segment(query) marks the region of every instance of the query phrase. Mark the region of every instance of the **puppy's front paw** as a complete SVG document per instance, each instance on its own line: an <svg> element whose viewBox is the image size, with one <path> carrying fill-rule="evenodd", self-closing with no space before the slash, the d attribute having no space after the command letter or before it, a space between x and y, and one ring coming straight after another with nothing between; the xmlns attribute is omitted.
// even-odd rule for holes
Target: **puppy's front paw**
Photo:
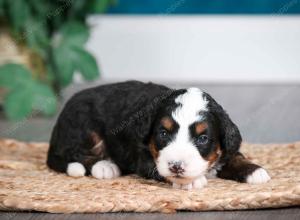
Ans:
<svg viewBox="0 0 300 220"><path fill-rule="evenodd" d="M205 176L201 176L203 177L200 177L193 182L193 188L197 189L201 189L202 188L206 185L207 185L207 180Z"/></svg>
<svg viewBox="0 0 300 220"><path fill-rule="evenodd" d="M172 183L172 187L175 189L180 189L191 190L192 188L192 183L183 185L184 184Z"/></svg>
<svg viewBox="0 0 300 220"><path fill-rule="evenodd" d="M192 183L186 184L183 185L183 184L174 183L172 184L173 188L178 189L190 190L193 189L200 189L204 187L207 183L207 180L205 176L202 176L198 178L193 181Z"/></svg>
<svg viewBox="0 0 300 220"><path fill-rule="evenodd" d="M266 170L262 168L259 168L255 170L252 174L248 175L247 179L246 177L246 182L252 184L258 184L267 182L271 179Z"/></svg>
<svg viewBox="0 0 300 220"><path fill-rule="evenodd" d="M86 171L84 166L81 163L77 162L73 162L68 164L67 169L66 171L69 176L77 177L81 177L85 175Z"/></svg>
<svg viewBox="0 0 300 220"><path fill-rule="evenodd" d="M115 178L120 176L120 171L117 165L110 161L106 160L101 160L103 161L99 161L92 166L91 172L92 176L93 176L98 179L110 179Z"/></svg>

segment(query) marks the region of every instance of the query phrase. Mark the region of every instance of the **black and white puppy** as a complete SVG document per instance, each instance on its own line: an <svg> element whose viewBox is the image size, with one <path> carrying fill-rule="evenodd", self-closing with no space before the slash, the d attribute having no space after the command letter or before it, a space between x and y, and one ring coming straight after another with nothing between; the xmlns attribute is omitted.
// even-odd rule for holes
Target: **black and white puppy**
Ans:
<svg viewBox="0 0 300 220"><path fill-rule="evenodd" d="M59 172L65 172L71 176L79 176L90 175L99 179L109 179L128 174L136 174L143 177L172 183L174 188L190 189L203 187L207 182L206 177L213 175L221 178L250 183L266 183L270 178L267 172L259 166L248 161L239 151L241 140L241 136L237 127L222 108L211 96L197 88L173 90L164 86L151 83L144 83L136 81L128 81L120 83L105 85L85 90L78 93L69 100L60 115L54 128L51 139L47 163L50 168Z"/></svg>

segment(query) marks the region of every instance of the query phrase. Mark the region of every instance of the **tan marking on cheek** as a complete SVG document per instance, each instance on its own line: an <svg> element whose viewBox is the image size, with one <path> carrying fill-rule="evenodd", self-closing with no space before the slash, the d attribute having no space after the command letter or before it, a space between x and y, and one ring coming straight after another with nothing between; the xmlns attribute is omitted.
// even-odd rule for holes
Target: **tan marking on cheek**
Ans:
<svg viewBox="0 0 300 220"><path fill-rule="evenodd" d="M203 122L201 123L197 123L195 127L195 130L196 134L200 134L204 132L207 128L208 127L207 123Z"/></svg>
<svg viewBox="0 0 300 220"><path fill-rule="evenodd" d="M155 144L153 139L152 138L149 144L149 146L151 154L155 160L158 158L159 153L156 145Z"/></svg>
<svg viewBox="0 0 300 220"><path fill-rule="evenodd" d="M174 124L173 120L168 117L164 117L161 121L161 123L165 129L168 129L166 130L171 131L173 129L174 125Z"/></svg>
<svg viewBox="0 0 300 220"><path fill-rule="evenodd" d="M221 155L221 151L220 146L218 143L217 146L215 150L209 155L205 158L208 162L209 160L209 166L212 166L217 160Z"/></svg>

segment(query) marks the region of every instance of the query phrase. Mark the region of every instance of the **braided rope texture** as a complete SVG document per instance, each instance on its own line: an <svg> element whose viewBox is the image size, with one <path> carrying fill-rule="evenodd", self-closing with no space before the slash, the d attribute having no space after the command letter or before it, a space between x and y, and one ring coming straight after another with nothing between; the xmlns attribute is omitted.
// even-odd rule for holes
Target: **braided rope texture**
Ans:
<svg viewBox="0 0 300 220"><path fill-rule="evenodd" d="M300 205L300 142L288 144L250 144L244 143L241 150L250 160L261 165L268 170L272 180L267 183L254 185L219 179L210 179L204 189L187 191L178 189L172 189L170 185L140 178L135 176L127 176L109 180L100 180L90 177L84 177L76 178L56 173L47 169L45 162L48 147L47 143L26 143L8 139L0 139L0 210L12 211L21 210L30 210L54 213L84 213L107 212L156 212L171 213L181 210L199 211L204 210L228 210L274 208Z"/></svg>

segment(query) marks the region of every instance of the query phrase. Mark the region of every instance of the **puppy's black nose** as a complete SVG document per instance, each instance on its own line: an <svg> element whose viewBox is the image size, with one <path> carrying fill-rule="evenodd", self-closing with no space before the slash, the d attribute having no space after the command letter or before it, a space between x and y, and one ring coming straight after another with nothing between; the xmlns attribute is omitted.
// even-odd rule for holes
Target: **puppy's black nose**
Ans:
<svg viewBox="0 0 300 220"><path fill-rule="evenodd" d="M184 172L183 163L182 161L170 161L169 163L168 161L169 169L172 173L178 174L182 174Z"/></svg>

